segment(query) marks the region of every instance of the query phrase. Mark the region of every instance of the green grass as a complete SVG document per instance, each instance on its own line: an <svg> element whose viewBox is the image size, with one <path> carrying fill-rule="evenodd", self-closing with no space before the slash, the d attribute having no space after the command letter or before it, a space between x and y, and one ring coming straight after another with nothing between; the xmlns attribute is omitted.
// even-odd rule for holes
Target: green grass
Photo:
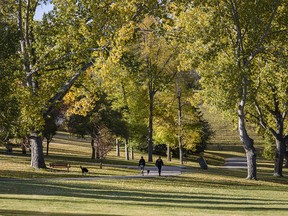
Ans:
<svg viewBox="0 0 288 216"><path fill-rule="evenodd" d="M50 146L49 156L45 156L46 163L63 161L71 163L72 167L69 173L62 169L51 173L49 169L35 170L30 167L30 154L22 155L20 149L15 148L12 155L7 155L4 148L0 147L0 215L53 215L57 216L84 215L143 215L147 216L160 215L244 215L286 215L288 208L288 184L287 173L288 169L284 169L285 178L273 178L273 163L260 157L257 164L258 168L258 181L245 180L246 174L246 169L226 169L222 168L225 158L239 156L244 156L243 146L237 144L237 135L230 135L229 142L219 141L221 137L219 134L214 138L205 153L205 157L209 167L208 170L201 170L196 162L196 156L191 156L185 165L190 171L174 177L134 178L124 177L139 174L138 170L128 169L126 165L137 165L138 160L142 154L135 152L135 160L124 161L124 151L121 152L121 157L116 157L112 151L104 162L103 169L99 169L99 162L90 159L91 150L89 140L77 139L64 133L58 133ZM87 166L90 172L88 176L95 178L88 180L82 178L79 165ZM170 163L163 159L166 165L178 165L178 160L174 159ZM224 137L231 132L227 128L221 131ZM218 148L219 143L224 146L223 150ZM78 180L66 180L71 177L80 179ZM220 121L216 123L223 128ZM147 164L153 167L153 162ZM46 151L44 142L44 152Z"/></svg>
<svg viewBox="0 0 288 216"><path fill-rule="evenodd" d="M127 179L102 179L86 181L46 180L11 180L1 181L0 196L0 214L7 215L143 215L252 215L256 214L267 215L286 215L288 207L287 179L270 177L264 172L260 174L260 181L249 181L242 178L246 171L234 170L230 171L212 167L211 169L204 171L195 168L192 173L188 173L175 177L166 177Z"/></svg>

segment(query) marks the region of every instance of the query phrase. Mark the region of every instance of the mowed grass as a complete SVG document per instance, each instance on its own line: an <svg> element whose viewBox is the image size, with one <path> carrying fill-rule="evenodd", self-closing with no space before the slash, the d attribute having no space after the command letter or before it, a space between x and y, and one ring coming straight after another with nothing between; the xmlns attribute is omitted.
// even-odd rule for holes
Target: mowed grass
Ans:
<svg viewBox="0 0 288 216"><path fill-rule="evenodd" d="M253 215L257 214L266 215L286 215L288 208L288 200L287 183L278 179L271 181L268 179L256 181L248 181L241 177L242 170L237 170L229 171L218 168L212 168L207 171L203 171L196 169L191 173L182 174L181 176L173 177L139 178L132 179L130 178L118 178L77 181L67 180L21 180L1 181L0 198L0 214L5 215Z"/></svg>
<svg viewBox="0 0 288 216"><path fill-rule="evenodd" d="M89 140L80 140L59 132L50 146L49 156L44 156L47 165L51 162L69 162L72 166L69 173L62 169L51 173L49 169L35 170L30 167L30 155L23 156L19 149L15 149L12 155L7 155L4 149L0 148L0 159L1 163L0 170L0 215L108 215L229 215L286 215L288 208L288 177L280 178L273 177L273 163L260 158L258 160L258 181L245 180L247 170L243 169L223 169L224 158L235 156L244 156L242 147L235 145L231 152L227 143L222 151L211 145L205 154L209 169L201 170L192 156L185 165L188 171L178 176L170 176L135 178L128 177L140 174L138 170L128 168L127 166L136 165L142 154L135 152L135 160L124 161L124 152L121 152L121 157L116 157L114 151L110 153L104 163L103 169L100 169L98 161L90 159L91 155ZM90 172L86 177L94 177L89 179L82 177L79 165L87 166ZM171 162L167 162L164 157L165 166L178 165L176 158ZM285 177L288 170L284 169ZM152 167L153 163L148 164Z"/></svg>

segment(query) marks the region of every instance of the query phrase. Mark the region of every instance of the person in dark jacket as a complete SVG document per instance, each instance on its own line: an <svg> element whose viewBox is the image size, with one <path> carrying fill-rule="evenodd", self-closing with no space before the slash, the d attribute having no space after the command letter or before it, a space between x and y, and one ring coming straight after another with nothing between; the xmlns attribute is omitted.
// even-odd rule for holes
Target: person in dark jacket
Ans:
<svg viewBox="0 0 288 216"><path fill-rule="evenodd" d="M161 176L161 170L163 165L164 167L164 164L160 156L159 157L156 161L155 165L158 169L159 176Z"/></svg>
<svg viewBox="0 0 288 216"><path fill-rule="evenodd" d="M139 159L139 164L138 165L140 168L142 176L144 176L144 170L146 163L145 164L145 160L142 155L140 161Z"/></svg>

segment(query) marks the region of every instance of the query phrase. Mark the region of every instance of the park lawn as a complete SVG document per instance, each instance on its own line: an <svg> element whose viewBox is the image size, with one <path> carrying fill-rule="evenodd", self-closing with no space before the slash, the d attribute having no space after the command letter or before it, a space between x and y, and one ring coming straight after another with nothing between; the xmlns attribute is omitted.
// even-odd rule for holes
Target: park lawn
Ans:
<svg viewBox="0 0 288 216"><path fill-rule="evenodd" d="M283 178L273 177L273 163L258 157L257 163L258 169L258 181L245 180L247 172L245 169L227 169L221 168L224 163L224 158L237 156L244 156L243 147L234 145L225 144L224 149L219 150L217 145L210 146L204 154L209 166L208 170L201 170L195 160L195 156L191 156L185 165L189 171L179 176L171 177L162 176L158 177L131 178L130 175L138 175L139 171L135 169L129 169L128 166L136 165L142 153L135 152L135 160L125 161L123 150L120 157L116 157L114 151L109 154L104 162L104 168L100 170L98 161L90 159L91 148L88 140L79 140L60 133L50 145L49 156L44 156L47 165L51 162L68 162L72 166L69 173L63 169L51 173L49 169L34 170L30 166L30 154L22 155L20 150L15 149L11 155L6 154L4 148L0 149L0 180L1 184L0 191L0 215L73 215L173 215L253 215L257 214L266 215L286 215L288 208L288 183L287 176ZM88 166L90 180L82 177L79 165ZM165 165L177 165L177 158L168 163L164 158ZM147 164L153 167L153 162ZM283 173L287 175L287 168Z"/></svg>
<svg viewBox="0 0 288 216"><path fill-rule="evenodd" d="M241 169L231 170L216 167L212 167L207 170L201 170L195 167L191 172L183 174L179 176L171 177L164 176L152 178L101 178L90 180L75 180L55 179L45 180L41 179L23 180L2 180L0 190L0 215L147 215L249 215L253 215L257 214L266 215L283 215L287 214L288 206L288 190L287 178L274 178L265 169L261 169L259 173L259 181L246 180L243 176L245 177L246 171Z"/></svg>

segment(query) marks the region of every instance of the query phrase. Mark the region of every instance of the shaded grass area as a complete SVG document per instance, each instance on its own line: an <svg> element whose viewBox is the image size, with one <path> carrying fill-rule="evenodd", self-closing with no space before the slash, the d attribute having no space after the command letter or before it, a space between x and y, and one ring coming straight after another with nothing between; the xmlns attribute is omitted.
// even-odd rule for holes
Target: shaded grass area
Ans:
<svg viewBox="0 0 288 216"><path fill-rule="evenodd" d="M0 215L73 215L160 215L253 215L257 214L266 215L286 215L288 208L288 177L280 178L273 177L273 163L260 157L257 164L259 181L250 181L245 179L248 172L244 169L223 169L224 159L230 157L240 157L245 156L243 146L235 144L238 137L230 137L229 142L223 143L215 138L204 155L209 166L209 170L201 170L196 162L197 155L190 156L185 164L189 172L175 177L135 178L113 178L113 176L137 175L139 170L129 169L125 166L137 165L139 157L143 154L135 152L135 160L125 161L123 150L120 157L116 157L113 150L104 162L103 170L99 168L99 161L90 159L91 153L89 140L75 138L64 133L58 133L50 146L49 156L44 156L47 165L51 162L68 162L72 166L69 173L63 168L51 173L49 169L35 170L30 167L30 154L22 155L19 149L15 149L11 155L6 154L4 149L0 147ZM89 171L88 177L95 177L89 180L82 179L80 165L87 167ZM177 158L168 163L164 158L165 165L179 165ZM80 181L64 179L78 177ZM223 149L218 148L219 141L223 145ZM153 166L153 162L146 165ZM288 172L285 168L284 175ZM104 178L111 175L111 178Z"/></svg>
<svg viewBox="0 0 288 216"><path fill-rule="evenodd" d="M230 171L217 168L212 168L206 171L195 169L192 173L188 173L175 177L163 177L131 179L102 179L86 181L46 180L36 180L1 181L0 196L0 214L9 215L83 215L139 215L143 214L148 215L251 215L255 214L270 215L284 215L288 209L288 193L284 178L277 178L275 182L271 182L265 173L261 174L263 180L257 181L249 181L238 177L243 174L241 170L234 170Z"/></svg>

